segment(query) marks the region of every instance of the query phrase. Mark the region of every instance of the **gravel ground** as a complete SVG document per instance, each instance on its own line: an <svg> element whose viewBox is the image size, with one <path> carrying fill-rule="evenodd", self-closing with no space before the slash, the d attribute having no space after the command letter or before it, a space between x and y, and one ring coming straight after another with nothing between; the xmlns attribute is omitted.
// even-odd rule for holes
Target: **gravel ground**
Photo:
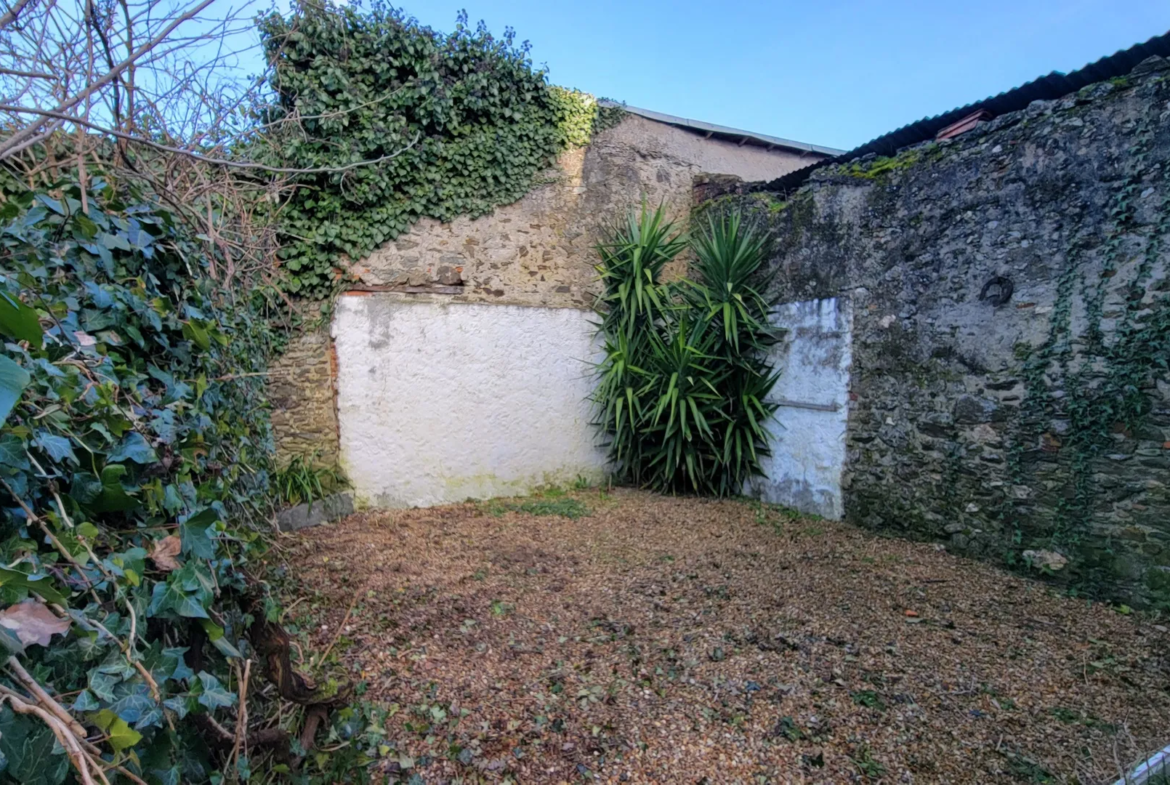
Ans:
<svg viewBox="0 0 1170 785"><path fill-rule="evenodd" d="M1170 742L1170 635L1158 620L1057 594L1047 585L948 554L938 546L884 538L845 524L799 518L746 502L666 498L639 491L591 492L407 511L365 513L297 535L293 552L302 580L324 600L313 644L328 647L344 623L336 649L345 665L370 686L367 696L393 708L388 740L410 767L389 781L561 783L590 781L644 783L910 782L925 783L1052 782L1103 783L1117 779L1119 765Z"/></svg>

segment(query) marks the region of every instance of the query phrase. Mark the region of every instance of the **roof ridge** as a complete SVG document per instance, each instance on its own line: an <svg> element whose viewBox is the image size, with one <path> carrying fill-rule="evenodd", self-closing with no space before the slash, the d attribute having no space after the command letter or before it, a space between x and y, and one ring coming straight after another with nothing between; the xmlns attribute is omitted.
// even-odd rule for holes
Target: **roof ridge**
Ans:
<svg viewBox="0 0 1170 785"><path fill-rule="evenodd" d="M765 146L769 148L782 148L828 156L838 156L847 152L840 149L800 142L750 131L679 117L656 111L632 106L607 99L601 99L598 103L603 106L621 108L628 112L653 121L684 128L706 134L707 138L715 137L757 142L755 146Z"/></svg>

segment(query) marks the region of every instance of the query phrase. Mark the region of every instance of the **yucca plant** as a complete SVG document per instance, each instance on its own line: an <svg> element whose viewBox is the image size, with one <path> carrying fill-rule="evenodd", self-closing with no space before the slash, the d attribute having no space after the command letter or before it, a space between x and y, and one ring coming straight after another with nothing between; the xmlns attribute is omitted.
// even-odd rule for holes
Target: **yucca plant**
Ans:
<svg viewBox="0 0 1170 785"><path fill-rule="evenodd" d="M699 312L715 338L711 368L720 376L723 399L722 418L715 423L715 437L722 455L710 480L712 493L724 495L738 492L746 480L762 473L761 460L770 454L768 424L778 407L767 399L779 376L768 359L768 350L780 340L784 332L770 325L767 317L772 304L754 284L766 256L766 237L756 226L745 224L739 211L729 211L709 218L693 240L697 279L684 290L692 309Z"/></svg>
<svg viewBox="0 0 1170 785"><path fill-rule="evenodd" d="M659 324L670 306L670 287L659 282L662 269L686 247L686 239L666 217L665 207L661 205L652 213L644 204L639 212L630 211L622 222L610 227L607 238L596 247L602 262L596 267L605 288L599 299L599 312L602 318L602 331L607 335L625 334L628 339Z"/></svg>
<svg viewBox="0 0 1170 785"><path fill-rule="evenodd" d="M644 204L640 212L630 212L623 221L611 227L605 240L596 247L602 262L596 267L604 288L598 299L599 331L604 339L605 358L598 366L599 385L593 397L597 415L595 422L607 440L611 459L619 475L640 485L646 481L646 469L657 450L646 425L652 409L653 372L646 366L653 354L652 340L667 329L672 302L671 287L658 281L663 268L685 248L687 242L667 218L663 206L652 212Z"/></svg>
<svg viewBox="0 0 1170 785"><path fill-rule="evenodd" d="M707 325L688 314L669 324L666 336L653 335L650 340L651 350L647 357L650 397L655 407L643 426L652 446L646 466L649 484L661 490L707 492L712 490L709 481L719 461L716 440L723 416L723 394L720 389L724 380L718 357L711 352L718 347Z"/></svg>
<svg viewBox="0 0 1170 785"><path fill-rule="evenodd" d="M598 248L602 261L598 269L604 289L597 302L606 358L598 366L598 386L593 398L597 414L595 422L605 436L614 470L625 480L668 492L688 491L722 496L737 493L748 478L761 473L761 460L769 454L767 424L776 408L766 400L778 376L766 359L768 350L781 336L767 321L769 303L752 282L766 255L764 236L733 213L710 219L694 240L696 279L671 286L658 281L663 268L687 245L660 208L652 213L644 207L640 213L631 212Z"/></svg>

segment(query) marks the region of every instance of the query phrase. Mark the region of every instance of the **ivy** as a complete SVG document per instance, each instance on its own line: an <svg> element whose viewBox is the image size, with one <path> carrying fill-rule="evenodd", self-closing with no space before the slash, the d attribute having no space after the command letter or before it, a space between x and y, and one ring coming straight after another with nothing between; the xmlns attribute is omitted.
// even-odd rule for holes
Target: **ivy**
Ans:
<svg viewBox="0 0 1170 785"><path fill-rule="evenodd" d="M189 718L222 715L236 700L239 657L247 648L246 570L266 548L255 522L267 521L272 439L264 403L262 375L271 339L263 289L234 300L207 277L203 245L168 212L136 192L120 193L96 175L84 197L77 183L61 182L48 194L32 194L14 184L0 204L0 301L10 317L0 321L0 375L20 396L0 408L0 569L0 642L19 658L0 671L0 684L14 695L28 695L28 684L17 678L20 662L96 741L103 767L119 767L151 782L201 782L214 770L206 740ZM72 769L45 721L14 711L18 697L0 705L0 751L8 767L1 781L61 783Z"/></svg>
<svg viewBox="0 0 1170 785"><path fill-rule="evenodd" d="M1069 244L1046 340L1036 348L1020 348L1026 392L1008 455L1009 475L1016 486L1031 482L1024 457L1040 448L1046 438L1068 478L1050 530L1032 537L1046 545L1078 551L1100 501L1094 477L1101 460L1119 434L1136 435L1154 406L1147 391L1156 379L1170 373L1170 306L1164 293L1147 294L1149 281L1170 230L1170 173L1164 164L1150 164L1148 159L1155 129L1148 121L1135 128L1135 142L1125 158L1132 168L1111 196L1101 237L1075 236ZM1135 221L1136 203L1147 187L1159 192L1158 221L1144 228ZM1014 526L1017 546L1026 539L1021 524L1027 517L1026 501L1012 497L1006 500L1004 517ZM1125 298L1119 313L1109 313L1115 324L1107 335L1104 305L1111 289ZM1085 253L1099 247L1101 262L1097 278L1085 279ZM1138 263L1131 266L1128 280L1118 281L1136 239L1142 246ZM1083 311L1078 332L1072 316L1078 281ZM1048 432L1053 419L1067 419L1066 433L1058 438ZM1081 553L1087 571L1103 568Z"/></svg>
<svg viewBox="0 0 1170 785"><path fill-rule="evenodd" d="M462 13L452 34L437 33L393 8L377 3L367 12L350 5L295 4L289 17L274 13L260 20L260 33L273 70L274 103L265 109L266 127L273 129L263 144L283 167L332 168L387 158L379 163L336 172L296 176L297 189L282 213L283 242L280 253L289 292L323 297L344 277L345 260L361 259L380 245L401 235L423 216L447 222L461 215L476 217L521 198L563 149L587 143L593 133L620 120L621 109L603 108L589 95L549 85L544 72L533 68L527 44L517 45L512 29L497 39L482 25L471 29ZM290 119L298 120L296 134L284 133Z"/></svg>

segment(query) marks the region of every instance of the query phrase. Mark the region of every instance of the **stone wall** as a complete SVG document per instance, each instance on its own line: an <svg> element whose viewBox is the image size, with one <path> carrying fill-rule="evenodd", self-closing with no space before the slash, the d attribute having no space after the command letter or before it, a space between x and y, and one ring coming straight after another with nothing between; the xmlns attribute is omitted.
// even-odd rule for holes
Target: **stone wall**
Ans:
<svg viewBox="0 0 1170 785"><path fill-rule="evenodd" d="M804 188L787 198L762 192L724 198L748 204L777 232L770 286L786 302L846 297L853 303L853 348L844 496L846 517L861 524L944 541L956 549L991 559L1041 567L1075 584L1155 603L1170 603L1170 303L1170 70L1157 61L1144 63L1132 75L994 119L952 140L916 146L893 157L820 169Z"/></svg>
<svg viewBox="0 0 1170 785"><path fill-rule="evenodd" d="M272 407L271 418L276 438L277 461L282 465L294 456L313 456L321 465L334 466L338 461L338 430L334 396L335 390L332 346L327 326L301 331L292 338L286 351L270 365L268 395Z"/></svg>
<svg viewBox="0 0 1170 785"><path fill-rule="evenodd" d="M437 284L462 286L456 301L579 307L591 307L595 291L594 250L603 226L645 201L652 207L664 202L673 216L685 223L690 207L692 185L696 176L707 173L737 176L745 180L769 180L818 160L795 152L725 142L630 114L615 127L600 133L588 147L571 150L560 157L557 169L546 174L545 181L520 200L477 219L459 218L446 224L430 219L421 220L412 230L352 266L352 272L364 285Z"/></svg>
<svg viewBox="0 0 1170 785"><path fill-rule="evenodd" d="M675 216L685 221L690 205L692 182L699 174L710 173L748 180L768 180L817 160L802 153L720 141L630 114L615 127L600 133L588 147L569 150L526 197L478 219L460 218L446 224L425 218L410 231L351 266L356 279L364 286L440 287L449 301L587 308L593 305L595 246L600 227L645 200L654 206L663 201ZM273 364L271 394L279 461L318 450L322 460L337 461L338 433L328 331L323 329L295 337L287 354Z"/></svg>

